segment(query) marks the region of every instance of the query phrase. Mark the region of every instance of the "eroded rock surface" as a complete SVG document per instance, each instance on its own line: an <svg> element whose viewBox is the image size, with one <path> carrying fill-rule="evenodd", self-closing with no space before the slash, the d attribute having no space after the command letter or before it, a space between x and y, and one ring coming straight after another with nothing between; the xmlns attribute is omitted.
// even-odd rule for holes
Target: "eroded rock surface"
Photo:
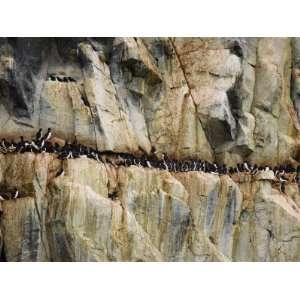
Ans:
<svg viewBox="0 0 300 300"><path fill-rule="evenodd" d="M283 195L269 178L255 179L250 176L243 178L236 182L228 176L220 176L198 172L170 173L166 171L146 169L140 167L118 168L83 158L61 162L51 154L22 154L1 156L1 183L7 187L17 187L20 192L20 198L2 201L1 230L2 259L9 261L244 261L299 261L300 199L297 184L288 185L287 196ZM64 174L56 177L57 171L64 167Z"/></svg>
<svg viewBox="0 0 300 300"><path fill-rule="evenodd" d="M276 165L286 163L296 164L299 160L300 80L300 38L0 38L0 138L17 140L21 135L30 140L39 128L52 128L57 143L76 138L80 143L99 149L138 154L149 153L154 146L159 156L164 153L178 159L197 158L232 165L247 160L252 163ZM22 154L0 156L0 188L19 188L21 198L0 202L0 260L15 261L296 261L300 260L299 241L299 187L295 184L287 185L285 196L279 192L273 177L269 174L254 178L233 178L195 172L173 173L136 167L118 168L86 159L70 160L62 163L53 154ZM64 177L55 175L62 166L65 171ZM70 76L72 81L63 81Z"/></svg>

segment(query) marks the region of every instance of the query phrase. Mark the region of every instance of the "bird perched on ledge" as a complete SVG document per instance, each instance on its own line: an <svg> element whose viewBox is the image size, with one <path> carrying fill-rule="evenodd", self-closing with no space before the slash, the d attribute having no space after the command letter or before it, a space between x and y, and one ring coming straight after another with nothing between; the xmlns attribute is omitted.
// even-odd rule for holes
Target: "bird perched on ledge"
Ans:
<svg viewBox="0 0 300 300"><path fill-rule="evenodd" d="M18 197L19 193L18 189L16 189L13 191L12 198L15 199Z"/></svg>
<svg viewBox="0 0 300 300"><path fill-rule="evenodd" d="M287 178L283 175L279 177L280 191L281 193L285 193L285 183L287 182Z"/></svg>
<svg viewBox="0 0 300 300"><path fill-rule="evenodd" d="M149 156L146 152L141 156L136 156L132 154L126 153L115 152L111 150L100 151L91 147L78 143L76 139L70 144L66 139L65 145L61 147L58 143L51 143L52 132L50 127L43 136L43 129L40 127L32 141L25 141L22 135L17 143L13 140L9 142L3 138L0 143L0 153L7 155L11 153L22 153L26 152L37 153L53 153L61 160L67 160L80 158L91 159L101 163L110 164L116 168L123 167L137 166L143 168L164 170L168 172L203 172L213 174L219 176L230 176L244 174L254 176L265 171L275 174L275 178L271 180L277 180L281 192L285 194L285 186L291 177L293 177L293 182L300 183L300 165L297 169L290 165L282 165L275 167L266 165L262 166L252 165L246 161L239 162L236 166L229 166L219 164L212 162L195 159L178 160L170 157L164 152L159 158L156 154L156 149L152 147ZM10 198L19 197L19 193L17 190ZM55 176L63 176L63 171L60 170ZM5 195L0 194L5 200ZM289 175L296 173L296 175L291 176Z"/></svg>
<svg viewBox="0 0 300 300"><path fill-rule="evenodd" d="M46 134L44 135L43 139L45 142L51 139L52 135L51 128L48 128L48 130Z"/></svg>
<svg viewBox="0 0 300 300"><path fill-rule="evenodd" d="M41 140L42 136L42 128L40 128L36 135L36 139L37 141Z"/></svg>

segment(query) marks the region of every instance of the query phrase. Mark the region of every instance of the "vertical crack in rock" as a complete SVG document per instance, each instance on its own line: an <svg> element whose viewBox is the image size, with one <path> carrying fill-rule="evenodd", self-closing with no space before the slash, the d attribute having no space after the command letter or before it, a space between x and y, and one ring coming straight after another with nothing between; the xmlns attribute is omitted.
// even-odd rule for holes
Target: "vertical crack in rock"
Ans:
<svg viewBox="0 0 300 300"><path fill-rule="evenodd" d="M192 99L196 110L196 114L198 115L197 111L197 107L196 103L192 94L192 89L186 74L185 71L184 67L180 58L180 56L177 50L176 46L173 41L172 38L169 38L169 40L175 52L177 60L178 60L180 67L181 70L184 77L184 79L188 88L188 93L191 98ZM198 117L200 123L203 130L203 127L202 122L200 117ZM182 106L183 108L185 104L185 100L182 104ZM206 139L207 139L206 133L204 132Z"/></svg>

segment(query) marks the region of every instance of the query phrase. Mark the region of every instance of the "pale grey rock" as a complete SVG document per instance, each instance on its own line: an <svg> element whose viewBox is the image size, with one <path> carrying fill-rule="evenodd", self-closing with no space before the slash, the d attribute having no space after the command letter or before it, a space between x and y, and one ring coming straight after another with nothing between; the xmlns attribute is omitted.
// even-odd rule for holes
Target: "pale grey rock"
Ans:
<svg viewBox="0 0 300 300"><path fill-rule="evenodd" d="M255 127L255 119L253 115L249 113L245 113L242 117L239 118L238 122L238 126L237 133L238 131L237 143L236 141L237 146L241 148L241 153L244 149L245 152L249 151L253 151L255 147L254 139L253 138L253 134Z"/></svg>

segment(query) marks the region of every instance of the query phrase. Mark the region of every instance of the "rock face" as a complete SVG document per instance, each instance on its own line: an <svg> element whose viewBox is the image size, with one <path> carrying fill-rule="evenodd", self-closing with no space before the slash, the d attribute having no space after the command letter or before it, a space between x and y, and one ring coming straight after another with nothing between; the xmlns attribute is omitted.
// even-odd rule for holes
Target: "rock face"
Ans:
<svg viewBox="0 0 300 300"><path fill-rule="evenodd" d="M38 129L51 127L57 142L76 139L81 143L98 149L131 153L137 155L149 153L154 146L158 154L180 159L197 158L231 165L247 160L252 163L276 165L286 163L297 164L300 158L300 39L296 38L0 38L0 138L17 139L22 135L30 140ZM300 200L299 187L295 184L288 184L285 195L279 192L272 176L230 178L197 172L172 173L138 167L120 168L83 158L61 162L54 154L18 154L0 155L0 188L19 188L20 198L0 202L0 260L7 261L300 261ZM55 175L62 166L66 173L62 176ZM65 77L71 77L73 81L65 82Z"/></svg>

